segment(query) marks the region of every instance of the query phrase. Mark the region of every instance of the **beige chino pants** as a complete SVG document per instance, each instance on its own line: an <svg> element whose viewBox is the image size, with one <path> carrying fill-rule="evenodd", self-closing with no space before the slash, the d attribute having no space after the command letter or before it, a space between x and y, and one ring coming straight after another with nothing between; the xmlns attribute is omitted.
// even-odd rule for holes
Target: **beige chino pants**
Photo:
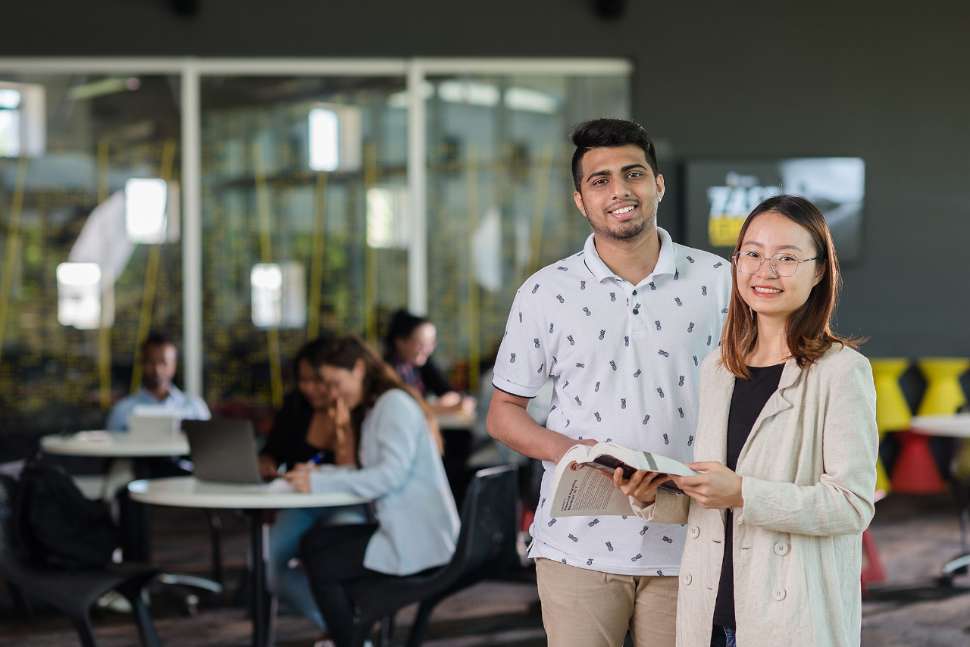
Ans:
<svg viewBox="0 0 970 647"><path fill-rule="evenodd" d="M679 577L666 576L637 576L617 575L573 567L547 559L536 559L536 566L538 587L544 625L550 647L621 647L628 628L632 633L636 647L675 647L676 612Z"/></svg>

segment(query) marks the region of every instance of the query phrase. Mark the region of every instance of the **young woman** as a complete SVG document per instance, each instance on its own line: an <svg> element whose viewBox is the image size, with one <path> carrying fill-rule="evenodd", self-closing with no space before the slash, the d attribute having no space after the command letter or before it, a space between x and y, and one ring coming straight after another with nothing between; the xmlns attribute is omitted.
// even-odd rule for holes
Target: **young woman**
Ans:
<svg viewBox="0 0 970 647"><path fill-rule="evenodd" d="M345 590L346 582L375 573L404 576L447 563L454 553L460 522L440 458L441 444L434 418L426 405L405 387L394 371L355 336L338 339L326 352L320 372L336 406L336 423L343 433L359 432L360 469L354 471L322 469L304 463L285 476L298 491L347 492L373 501L376 523L338 526L315 525L303 539L301 554L319 608L337 647L350 644L354 609Z"/></svg>
<svg viewBox="0 0 970 647"><path fill-rule="evenodd" d="M322 464L335 464L352 469L356 467L356 442L353 434L345 434L333 423L335 404L329 396L320 373L324 352L332 337L328 335L306 343L299 351L294 361L294 367L297 378L297 388L287 396L282 407L275 417L273 426L259 459L261 472L265 478L275 478L280 468L288 468L310 461ZM269 531L268 586L279 599L305 616L321 629L325 628L324 621L315 603L304 570L289 564L297 555L300 540L305 532L317 521L323 519L330 524L359 523L366 519L366 511L361 505L341 508L294 508L281 511Z"/></svg>
<svg viewBox="0 0 970 647"><path fill-rule="evenodd" d="M759 204L744 222L733 259L734 284L720 352L710 355L701 366L700 413L695 442L695 476L671 478L688 496L679 496L658 488L668 477L640 471L625 482L619 469L614 483L643 507L638 514L654 522L687 523L688 537L681 565L676 638L679 647L811 645L815 647L857 647L861 640L861 534L873 517L877 442L874 389L869 362L829 328L840 282L838 263L829 230L820 211L806 199L781 195Z"/></svg>
<svg viewBox="0 0 970 647"><path fill-rule="evenodd" d="M430 320L410 313L405 310L399 310L393 313L384 342L385 359L394 369L405 383L415 389L421 397L435 396L437 400L430 406L435 413L474 413L475 399L456 392L435 364L431 357L437 345L436 328Z"/></svg>
<svg viewBox="0 0 970 647"><path fill-rule="evenodd" d="M291 467L299 463L307 462L315 457L322 462L351 465L356 463L354 438L350 437L338 438L329 410L332 404L319 372L323 350L333 337L326 335L303 344L293 362L293 368L298 387L285 397L282 408L275 415L272 428L259 457L260 470L265 478L274 478L281 467Z"/></svg>

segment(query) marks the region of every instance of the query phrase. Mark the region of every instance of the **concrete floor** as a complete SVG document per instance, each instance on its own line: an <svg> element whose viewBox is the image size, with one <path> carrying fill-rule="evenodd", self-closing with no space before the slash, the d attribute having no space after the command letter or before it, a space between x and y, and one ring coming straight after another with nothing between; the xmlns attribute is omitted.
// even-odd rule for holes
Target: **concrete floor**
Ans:
<svg viewBox="0 0 970 647"><path fill-rule="evenodd" d="M446 600L436 611L426 644L430 647L469 647L481 645L500 645L508 647L537 647L546 643L538 612L534 583L487 582ZM887 571L887 586L914 587L929 583L941 563L959 550L959 534L955 507L948 497L891 497L880 503L872 529ZM863 604L863 645L867 647L953 647L970 645L970 594L914 602L868 601ZM164 591L154 598L156 625L164 644L185 647L248 645L250 628L243 609L231 604L231 596L203 603L203 608L194 616L185 615L177 597ZM208 566L208 548L204 519L198 511L159 509L153 511L156 561L173 571L202 572ZM63 619L41 610L30 623L15 614L9 606L0 607L0 644L45 647L76 644L75 633ZM228 513L224 515L225 559L230 591L245 567L247 537L244 519ZM103 612L96 619L98 642L105 647L119 647L138 643L130 618ZM310 645L317 636L315 630L299 617L283 614L278 621L277 644L283 647ZM398 618L399 634L402 638L410 620L410 611ZM961 577L957 583L970 588L970 578Z"/></svg>

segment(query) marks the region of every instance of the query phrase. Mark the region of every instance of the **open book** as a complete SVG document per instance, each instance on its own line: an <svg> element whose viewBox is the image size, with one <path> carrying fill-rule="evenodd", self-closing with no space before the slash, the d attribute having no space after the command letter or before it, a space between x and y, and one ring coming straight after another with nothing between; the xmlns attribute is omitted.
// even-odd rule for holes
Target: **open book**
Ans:
<svg viewBox="0 0 970 647"><path fill-rule="evenodd" d="M627 478L637 470L649 471L672 475L689 476L698 474L685 465L674 459L654 453L636 450L611 443L602 442L592 446L576 445L569 449L558 463L554 474L552 507L551 511L552 517L577 516L634 515L628 497L613 485L613 472L618 467L622 468ZM671 483L660 487L680 492Z"/></svg>

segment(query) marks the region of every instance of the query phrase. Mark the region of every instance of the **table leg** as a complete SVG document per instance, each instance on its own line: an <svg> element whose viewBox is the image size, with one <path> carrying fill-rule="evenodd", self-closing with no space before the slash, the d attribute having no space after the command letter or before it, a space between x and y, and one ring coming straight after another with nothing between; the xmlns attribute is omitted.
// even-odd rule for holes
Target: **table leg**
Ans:
<svg viewBox="0 0 970 647"><path fill-rule="evenodd" d="M126 488L118 491L116 499L119 507L119 520L121 545L124 562L133 562L150 563L152 551L151 540L151 532L149 512L146 506L131 499Z"/></svg>
<svg viewBox="0 0 970 647"><path fill-rule="evenodd" d="M251 525L251 537L250 610L253 626L252 643L253 647L267 647L270 643L269 603L266 587L266 559L264 551L264 516L262 510L249 510Z"/></svg>

